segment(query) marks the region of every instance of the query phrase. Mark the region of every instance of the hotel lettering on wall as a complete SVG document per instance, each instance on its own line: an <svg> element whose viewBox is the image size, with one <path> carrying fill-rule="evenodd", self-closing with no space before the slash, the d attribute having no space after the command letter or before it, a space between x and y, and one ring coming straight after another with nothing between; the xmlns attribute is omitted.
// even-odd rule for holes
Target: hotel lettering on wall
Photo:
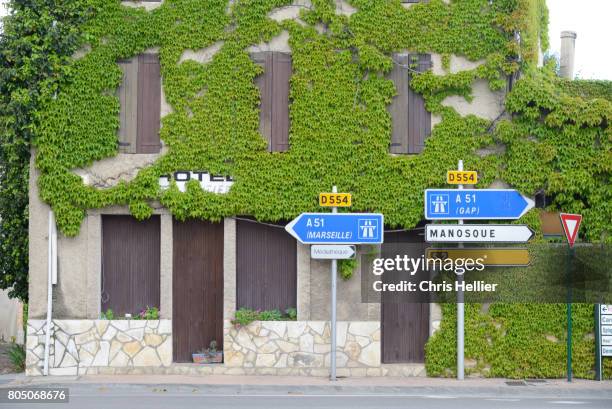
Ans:
<svg viewBox="0 0 612 409"><path fill-rule="evenodd" d="M163 191L164 190L170 187L172 179L174 181L181 192L185 192L186 188L186 183L191 180L197 180L199 183L202 189L213 193L222 194L228 193L234 182L233 178L230 176L211 174L205 171L180 171L176 171L171 175L164 175L159 177L159 184Z"/></svg>

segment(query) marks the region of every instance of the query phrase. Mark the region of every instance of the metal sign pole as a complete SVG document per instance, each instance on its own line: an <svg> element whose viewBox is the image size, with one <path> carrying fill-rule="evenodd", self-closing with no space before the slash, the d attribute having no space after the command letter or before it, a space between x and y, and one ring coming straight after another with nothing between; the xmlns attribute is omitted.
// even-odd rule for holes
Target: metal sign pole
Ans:
<svg viewBox="0 0 612 409"><path fill-rule="evenodd" d="M567 297L567 304L566 308L567 312L567 381L570 382L572 381L572 314L572 293L571 270L571 263L573 259L574 253L574 249L570 246L568 246L568 254L566 268L568 290Z"/></svg>
<svg viewBox="0 0 612 409"><path fill-rule="evenodd" d="M603 378L602 374L602 370L601 331L601 304L595 304L594 310L595 314L595 370L595 379L600 382Z"/></svg>
<svg viewBox="0 0 612 409"><path fill-rule="evenodd" d="M464 380L464 294L462 289L458 289L457 294L457 380ZM458 170L463 172L463 161L459 159L458 166ZM458 282L463 282L463 274L456 277ZM462 219L458 220L458 225L463 225L463 220ZM461 184L457 186L459 190L463 190L463 185ZM463 244L459 242L458 247L463 249Z"/></svg>
<svg viewBox="0 0 612 409"><path fill-rule="evenodd" d="M337 259L332 259L331 272L331 340L330 363L330 381L336 381L336 326L337 286ZM337 194L337 187L333 185L332 192ZM333 206L332 209L332 213L337 213L337 207Z"/></svg>

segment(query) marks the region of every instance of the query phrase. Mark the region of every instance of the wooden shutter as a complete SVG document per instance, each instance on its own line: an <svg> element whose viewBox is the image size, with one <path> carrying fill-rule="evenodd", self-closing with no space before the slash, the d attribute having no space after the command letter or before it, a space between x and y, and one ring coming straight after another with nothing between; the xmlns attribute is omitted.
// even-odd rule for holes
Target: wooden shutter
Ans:
<svg viewBox="0 0 612 409"><path fill-rule="evenodd" d="M431 57L424 54L418 55L397 54L393 56L394 66L389 75L390 79L394 82L397 92L389 108L392 120L392 132L390 148L390 153L404 154L420 153L424 147L424 139L431 134L431 115L425 108L424 98L410 87L411 69L422 73L431 67Z"/></svg>
<svg viewBox="0 0 612 409"><path fill-rule="evenodd" d="M256 83L260 91L260 131L268 142L268 151L273 152L281 152L289 150L289 85L292 69L292 62L290 54L278 52L261 52L252 54L253 60L263 68L263 73L256 78Z"/></svg>
<svg viewBox="0 0 612 409"><path fill-rule="evenodd" d="M129 60L119 61L119 66L123 73L123 78L120 86L118 92L120 103L120 117L119 140L119 152L126 153L136 153L137 123L137 117L138 109L137 100L138 78L138 62L137 57Z"/></svg>
<svg viewBox="0 0 612 409"><path fill-rule="evenodd" d="M278 309L282 312L288 308L295 308L297 303L297 258L296 241L281 226L275 227L238 219L236 229L236 299L237 309L242 307L265 310Z"/></svg>
<svg viewBox="0 0 612 409"><path fill-rule="evenodd" d="M397 54L393 56L394 64L392 71L390 73L390 78L395 85L397 94L394 98L389 108L392 120L392 133L390 149L390 153L400 154L404 154L408 153L408 103L409 81L409 56L406 54Z"/></svg>
<svg viewBox="0 0 612 409"><path fill-rule="evenodd" d="M160 221L159 216L154 216L144 221L139 221L131 216L113 216L102 216L102 270L101 307L103 312L111 308L116 316L122 316L126 313L135 314L148 306L159 308L160 300Z"/></svg>
<svg viewBox="0 0 612 409"><path fill-rule="evenodd" d="M159 58L157 54L143 54L138 57L139 66L138 69L138 114L137 153L158 153L161 147L159 134L160 126L161 84L161 79Z"/></svg>
<svg viewBox="0 0 612 409"><path fill-rule="evenodd" d="M408 90L408 153L420 153L424 148L425 138L429 136L431 132L431 114L425 108L425 102L422 96L409 87ZM431 56L427 54L420 54L418 55L410 55L411 63L416 71L421 72L427 71L431 65Z"/></svg>

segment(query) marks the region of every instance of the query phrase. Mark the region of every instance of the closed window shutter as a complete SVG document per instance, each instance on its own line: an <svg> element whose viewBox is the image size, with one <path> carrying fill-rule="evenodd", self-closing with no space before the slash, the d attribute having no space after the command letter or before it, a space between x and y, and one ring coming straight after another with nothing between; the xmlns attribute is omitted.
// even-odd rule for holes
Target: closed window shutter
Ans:
<svg viewBox="0 0 612 409"><path fill-rule="evenodd" d="M409 87L408 90L408 153L420 153L424 148L425 138L429 136L431 132L431 114L425 108L425 102L422 96ZM412 65L417 72L426 72L431 66L431 56L427 54L409 55Z"/></svg>
<svg viewBox="0 0 612 409"><path fill-rule="evenodd" d="M138 62L137 57L129 60L119 61L119 66L123 74L123 78L118 93L120 104L119 148L119 152L126 153L136 153L137 123L137 117L138 109L137 100L138 78Z"/></svg>
<svg viewBox="0 0 612 409"><path fill-rule="evenodd" d="M289 101L290 81L292 69L292 62L290 54L277 52L273 54L273 97L272 118L271 151L276 152L281 152L288 151L289 147Z"/></svg>
<svg viewBox="0 0 612 409"><path fill-rule="evenodd" d="M423 151L425 138L431 134L431 115L425 108L424 98L410 87L411 70L422 72L427 71L431 65L431 56L426 54L416 54L412 55L402 54L393 54L394 66L389 75L395 86L397 94L389 107L392 120L392 132L390 148L390 153L401 154L414 154Z"/></svg>
<svg viewBox="0 0 612 409"><path fill-rule="evenodd" d="M392 133L390 149L390 153L401 154L408 154L408 103L409 81L409 56L406 54L395 54L393 57L394 65L392 70L389 75L395 86L397 95L394 97L389 109L392 121Z"/></svg>
<svg viewBox="0 0 612 409"><path fill-rule="evenodd" d="M259 52L252 55L253 61L263 68L263 73L256 78L256 84L260 91L260 132L268 142L268 151L273 152L281 152L289 150L289 85L292 69L291 54L276 52Z"/></svg>
<svg viewBox="0 0 612 409"><path fill-rule="evenodd" d="M271 146L272 122L272 53L268 52L259 52L252 55L254 62L262 67L263 71L255 80L260 92L260 112L259 131L267 141L269 151Z"/></svg>
<svg viewBox="0 0 612 409"><path fill-rule="evenodd" d="M161 147L159 134L160 128L161 84L161 79L159 58L157 54L143 54L138 57L139 66L138 69L138 112L137 153L158 153Z"/></svg>

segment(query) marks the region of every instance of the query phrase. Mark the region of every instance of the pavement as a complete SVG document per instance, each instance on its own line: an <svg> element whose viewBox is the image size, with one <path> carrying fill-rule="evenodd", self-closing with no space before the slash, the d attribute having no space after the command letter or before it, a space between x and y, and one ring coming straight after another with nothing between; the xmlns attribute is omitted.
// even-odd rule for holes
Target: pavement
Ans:
<svg viewBox="0 0 612 409"><path fill-rule="evenodd" d="M20 403L18 408L42 408L46 406L53 408L171 408L175 409L201 407L212 408L319 408L454 408L566 408L573 405L582 408L612 408L612 381L575 380L570 383L563 379L545 380L469 379L462 380L438 378L358 378L342 379L332 382L325 378L304 377L210 375L206 376L166 375L104 375L69 377L28 377L20 375L0 375L0 390L15 388L55 388L64 387L69 389L70 403L64 404ZM0 408L15 407L0 401Z"/></svg>

